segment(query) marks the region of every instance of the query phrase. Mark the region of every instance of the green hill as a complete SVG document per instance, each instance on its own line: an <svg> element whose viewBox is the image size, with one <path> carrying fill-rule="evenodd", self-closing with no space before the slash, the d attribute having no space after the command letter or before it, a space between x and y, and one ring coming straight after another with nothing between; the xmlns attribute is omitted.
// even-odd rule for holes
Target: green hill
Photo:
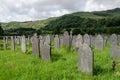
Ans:
<svg viewBox="0 0 120 80"><path fill-rule="evenodd" d="M50 23L50 22L62 17L61 15L60 17L56 18L50 18L43 20L32 21L22 22L15 22L3 23L1 24L3 29L4 29L7 30L5 29L16 28L33 28L38 29L42 27L44 27ZM75 16L85 18L99 19L103 18L116 16L120 16L120 8L115 8L115 9L103 11L99 11L89 12L77 12L69 14L63 15L64 16Z"/></svg>

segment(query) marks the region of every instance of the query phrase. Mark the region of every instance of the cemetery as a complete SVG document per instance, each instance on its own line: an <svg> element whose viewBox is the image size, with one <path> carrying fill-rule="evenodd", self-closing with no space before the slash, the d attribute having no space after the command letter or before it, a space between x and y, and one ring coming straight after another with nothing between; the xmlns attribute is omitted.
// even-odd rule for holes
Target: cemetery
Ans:
<svg viewBox="0 0 120 80"><path fill-rule="evenodd" d="M0 36L0 79L3 80L54 80L119 80L120 78L120 45L119 47L120 39L120 35L115 34L109 35L101 35L103 34L92 35L86 34L82 35L80 34L76 35L72 35L72 31L70 34L66 31L61 35L48 35L50 34L44 35L39 35L35 34L31 36L24 36L26 35L18 36ZM114 65L112 63L113 61Z"/></svg>

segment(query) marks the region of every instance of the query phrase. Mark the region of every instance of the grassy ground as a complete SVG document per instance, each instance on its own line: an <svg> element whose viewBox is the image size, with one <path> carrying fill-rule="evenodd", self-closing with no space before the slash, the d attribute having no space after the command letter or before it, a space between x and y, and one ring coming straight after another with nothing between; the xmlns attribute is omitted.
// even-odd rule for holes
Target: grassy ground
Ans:
<svg viewBox="0 0 120 80"><path fill-rule="evenodd" d="M67 48L63 47L58 50L54 50L53 48L52 52L51 57L52 55L51 61L45 61L41 60L41 58L36 57L31 54L31 48L28 48L28 50L26 54L24 54L20 51L20 47L17 47L16 51L14 52L10 50L10 48L9 46L8 48L9 50L0 50L0 80L119 80L120 78L120 67L119 60L116 60L118 64L116 66L116 70L114 71L111 70L111 66L112 60L109 55L109 45L107 45L107 47L102 51L94 50L93 48L94 54L94 76L89 75L84 73L79 72L78 69L78 56L76 52L74 50L70 51Z"/></svg>

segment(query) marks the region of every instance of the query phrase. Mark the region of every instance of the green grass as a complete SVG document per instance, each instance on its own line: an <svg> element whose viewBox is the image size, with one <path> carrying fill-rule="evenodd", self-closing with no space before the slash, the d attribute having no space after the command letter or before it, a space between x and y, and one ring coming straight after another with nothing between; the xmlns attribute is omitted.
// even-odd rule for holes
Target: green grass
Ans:
<svg viewBox="0 0 120 80"><path fill-rule="evenodd" d="M51 60L49 61L44 61L40 58L36 57L31 54L31 48L28 48L28 50L26 54L23 54L20 49L20 46L17 45L17 48L15 52L11 51L10 49L10 45L8 48L9 50L0 50L0 80L119 80L120 78L120 67L119 60L115 60L119 63L116 66L116 70L114 71L111 70L111 66L112 60L109 55L109 43L106 48L102 51L100 51L93 49L94 53L94 76L89 75L85 73L82 73L78 71L78 54L74 50L73 48L70 52L68 48L64 47L63 47L58 50L56 50L52 49L51 58Z"/></svg>

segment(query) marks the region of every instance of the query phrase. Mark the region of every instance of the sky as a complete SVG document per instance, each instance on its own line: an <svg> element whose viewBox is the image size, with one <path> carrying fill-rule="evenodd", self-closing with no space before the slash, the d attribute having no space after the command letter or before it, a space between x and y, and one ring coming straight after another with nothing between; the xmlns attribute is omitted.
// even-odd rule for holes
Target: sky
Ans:
<svg viewBox="0 0 120 80"><path fill-rule="evenodd" d="M71 13L75 12L84 11L98 11L110 9L117 8L119 7L120 9L120 0L0 0L0 22L4 22L17 21L21 21L19 22L25 21L29 21L40 20L52 17L57 17L62 15Z"/></svg>

